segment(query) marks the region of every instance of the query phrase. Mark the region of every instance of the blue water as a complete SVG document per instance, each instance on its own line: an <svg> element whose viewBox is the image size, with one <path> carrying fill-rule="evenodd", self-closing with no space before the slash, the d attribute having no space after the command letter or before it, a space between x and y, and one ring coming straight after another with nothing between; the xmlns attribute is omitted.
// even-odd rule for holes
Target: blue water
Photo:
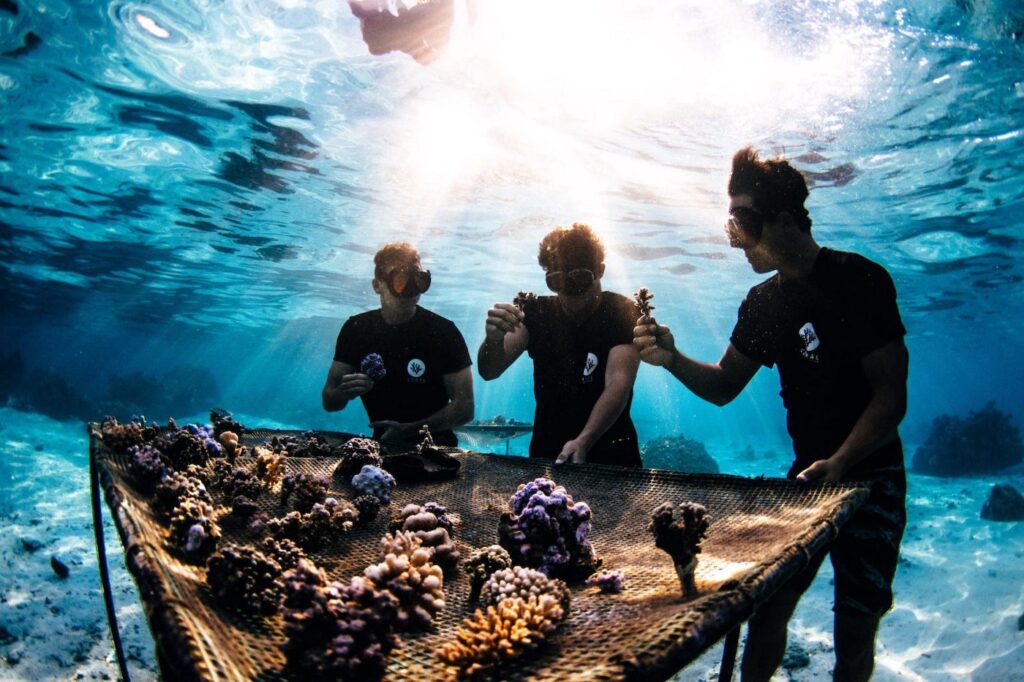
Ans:
<svg viewBox="0 0 1024 682"><path fill-rule="evenodd" d="M911 353L910 406L902 431L910 444L922 441L934 416L977 409L991 399L1023 424L1024 252L1024 8L1009 0L889 2L487 2L470 22L459 10L449 52L427 67L400 53L370 57L345 2L290 1L116 2L0 1L0 319L4 354L58 386L32 404L63 401L74 419L108 409L194 415L214 403L267 423L363 431L367 419L358 405L330 416L318 404L338 328L347 316L374 307L371 255L383 242L404 238L420 246L435 283L421 304L456 321L474 352L482 339L485 310L522 289L544 291L535 245L553 225L589 221L605 239L610 251L605 288L629 294L644 285L656 292L659 319L673 327L684 352L714 361L725 347L742 294L759 279L724 239L725 185L731 152L749 142L766 153L785 152L814 182L809 204L819 243L863 253L887 266L896 281ZM724 410L702 403L658 368L641 367L632 411L642 440L680 432L731 452L748 444L787 447L777 377L765 369L742 396ZM497 382L475 381L477 417L533 418L530 367L525 357Z"/></svg>

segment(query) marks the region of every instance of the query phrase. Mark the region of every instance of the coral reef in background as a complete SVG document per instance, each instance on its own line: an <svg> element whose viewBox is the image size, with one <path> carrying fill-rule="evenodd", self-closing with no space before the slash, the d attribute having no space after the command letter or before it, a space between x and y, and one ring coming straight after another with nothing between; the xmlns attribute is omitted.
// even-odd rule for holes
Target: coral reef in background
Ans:
<svg viewBox="0 0 1024 682"><path fill-rule="evenodd" d="M492 545L480 549L474 550L463 564L463 570L469 575L471 587L469 597L471 601L478 598L483 585L494 572L512 567L512 559L508 552L499 545Z"/></svg>
<svg viewBox="0 0 1024 682"><path fill-rule="evenodd" d="M387 374L383 359L379 353L371 353L362 359L360 366L360 372L368 376L372 381L377 382L383 380Z"/></svg>
<svg viewBox="0 0 1024 682"><path fill-rule="evenodd" d="M411 532L431 554L431 561L444 569L446 574L453 575L455 566L461 556L450 536L453 526L445 507L433 502L429 502L423 505L407 504L391 522L391 531L399 530Z"/></svg>
<svg viewBox="0 0 1024 682"><path fill-rule="evenodd" d="M540 571L520 566L496 570L481 587L480 598L483 603L496 605L506 599L517 598L528 601L531 596L539 597L545 595L552 597L558 602L566 614L568 613L571 595L568 587L563 581L548 577Z"/></svg>
<svg viewBox="0 0 1024 682"><path fill-rule="evenodd" d="M916 451L911 468L914 472L938 476L958 476L991 472L1019 464L1024 460L1024 447L1019 430L1013 423L1012 416L996 408L994 402L989 402L984 408L963 418L946 414L940 415L933 420L927 440Z"/></svg>
<svg viewBox="0 0 1024 682"><path fill-rule="evenodd" d="M287 664L297 677L306 679L379 680L385 672L387 657L398 642L393 632L398 606L397 599L390 593L376 589L369 581L355 576L348 585L328 581L324 572L306 559L283 576L284 590L283 611Z"/></svg>
<svg viewBox="0 0 1024 682"><path fill-rule="evenodd" d="M539 478L527 484L521 484L508 503L509 511L503 513L499 520L499 544L509 552L514 564L535 568L552 577L560 577L570 580L581 580L596 570L600 564L594 553L589 537L591 522L591 509L585 502L575 502L564 488L545 478Z"/></svg>
<svg viewBox="0 0 1024 682"><path fill-rule="evenodd" d="M173 367L157 377L138 371L112 375L109 380L107 390L101 402L106 412L117 415L146 414L162 419L173 414L190 415L202 412L210 405L220 402L220 392L211 372L197 365L184 364Z"/></svg>
<svg viewBox="0 0 1024 682"><path fill-rule="evenodd" d="M983 505L980 515L982 519L997 521L1019 521L1024 520L1024 497L1017 489L1010 485L997 485L993 486L988 498Z"/></svg>
<svg viewBox="0 0 1024 682"><path fill-rule="evenodd" d="M251 547L235 545L229 545L220 549L208 559L207 582L216 600L224 606L255 614L270 616L278 611L283 592L281 581L282 567L276 560Z"/></svg>
<svg viewBox="0 0 1024 682"><path fill-rule="evenodd" d="M396 484L394 477L389 473L378 467L370 465L364 465L359 472L351 480L352 487L361 495L371 495L377 498L383 506L390 504L391 493Z"/></svg>
<svg viewBox="0 0 1024 682"><path fill-rule="evenodd" d="M398 599L397 628L428 628L433 622L433 618L446 607L443 586L444 574L442 568L432 562L430 550L422 546L418 538L407 532L385 535L383 546L386 552L382 561L365 569L363 574L377 589L386 590Z"/></svg>
<svg viewBox="0 0 1024 682"><path fill-rule="evenodd" d="M380 468L383 463L380 444L373 439L362 437L354 437L342 444L334 455L341 458L333 472L334 476L340 477L348 481L361 470L364 465L370 465Z"/></svg>
<svg viewBox="0 0 1024 682"><path fill-rule="evenodd" d="M719 473L719 467L701 442L681 435L673 437L663 436L647 442L641 449L641 457L645 467L650 468L670 470L688 473Z"/></svg>
<svg viewBox="0 0 1024 682"><path fill-rule="evenodd" d="M436 653L437 658L447 664L455 667L459 677L474 678L488 674L503 663L510 661L539 646L555 631L564 615L564 611L556 599L547 594L539 597L531 596L527 602L519 598L506 599L499 604L487 606L486 611L478 610L457 629L455 641L444 644Z"/></svg>
<svg viewBox="0 0 1024 682"><path fill-rule="evenodd" d="M624 575L621 570L603 570L592 575L586 581L586 586L597 586L601 592L614 594L622 591L625 588Z"/></svg>
<svg viewBox="0 0 1024 682"><path fill-rule="evenodd" d="M648 529L654 536L656 546L671 556L685 598L697 595L695 575L701 540L705 538L709 525L706 508L700 504L689 502L681 502L675 507L668 501L657 507L652 513L652 519Z"/></svg>

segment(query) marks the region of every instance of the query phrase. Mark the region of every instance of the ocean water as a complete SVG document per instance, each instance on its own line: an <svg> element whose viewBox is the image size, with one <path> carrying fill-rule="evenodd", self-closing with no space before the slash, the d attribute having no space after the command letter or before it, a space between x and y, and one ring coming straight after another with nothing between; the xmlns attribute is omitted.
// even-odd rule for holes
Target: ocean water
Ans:
<svg viewBox="0 0 1024 682"><path fill-rule="evenodd" d="M819 243L864 254L888 267L897 286L910 352L909 411L901 429L910 458L937 415L977 411L990 401L1024 425L1024 182L1024 7L1015 0L668 1L458 2L450 46L438 60L423 66L403 53L370 56L347 4L338 0L203 0L90 2L0 0L0 398L22 413L41 413L74 425L106 415L199 418L214 404L235 411L251 424L365 432L367 418L357 404L336 415L320 409L320 392L343 319L378 305L370 286L373 254L380 244L400 238L418 244L435 282L420 304L455 321L473 352L483 338L486 309L524 289L544 291L536 244L555 225L587 221L603 236L609 253L605 288L627 294L644 285L655 292L658 320L672 326L682 351L715 361L726 346L741 297L760 279L723 236L729 158L743 144L789 157L812 181L809 205ZM702 403L661 369L642 366L632 412L642 441L680 433L704 442L725 473L780 475L789 455L777 375L767 369L726 409ZM532 420L531 366L525 357L495 382L475 381L477 416ZM7 439L45 442L48 422L5 414ZM17 514L19 474L8 462L3 470L4 514ZM1007 580L1004 603L1020 614L1024 595ZM985 495L978 485L953 482L943 494ZM85 454L63 453L81 471ZM765 454L754 461L739 455L748 447ZM512 452L525 452L526 437L511 441Z"/></svg>

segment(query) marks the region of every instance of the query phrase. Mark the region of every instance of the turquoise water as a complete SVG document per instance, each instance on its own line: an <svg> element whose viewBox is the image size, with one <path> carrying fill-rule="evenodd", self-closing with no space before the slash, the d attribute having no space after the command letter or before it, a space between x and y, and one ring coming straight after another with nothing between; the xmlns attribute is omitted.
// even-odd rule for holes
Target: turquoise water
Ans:
<svg viewBox="0 0 1024 682"><path fill-rule="evenodd" d="M487 307L524 289L545 290L535 256L538 240L555 224L588 221L604 236L610 251L606 288L629 294L644 285L656 292L659 319L673 327L685 352L712 361L724 350L743 293L760 279L724 240L729 155L744 143L789 156L814 182L809 204L820 243L863 253L887 266L897 283L911 353L910 408L902 430L908 443L920 442L935 415L978 409L991 399L1022 423L1024 185L1020 180L1024 150L1024 11L1017 2L655 2L480 3L471 22L460 4L448 53L426 67L399 53L370 57L345 2L261 1L112 3L6 0L0 4L0 283L5 354L50 383L28 406L77 418L144 411L152 418L198 414L213 404L277 424L362 431L367 420L358 405L337 416L321 411L319 394L342 320L378 304L370 288L372 254L382 242L404 238L420 245L435 282L421 304L454 320L475 352ZM723 410L698 401L660 369L644 366L637 381L633 413L642 440L681 432L725 453L747 446L787 448L777 376L765 369L739 399ZM533 418L529 360L523 359L498 381L475 383L477 417Z"/></svg>

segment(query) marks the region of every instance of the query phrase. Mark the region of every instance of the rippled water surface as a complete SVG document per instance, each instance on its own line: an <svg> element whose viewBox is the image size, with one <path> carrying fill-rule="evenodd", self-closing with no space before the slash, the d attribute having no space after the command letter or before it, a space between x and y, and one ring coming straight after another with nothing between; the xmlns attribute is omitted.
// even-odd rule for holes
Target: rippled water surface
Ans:
<svg viewBox="0 0 1024 682"><path fill-rule="evenodd" d="M744 143L789 156L814 183L809 204L820 243L863 253L887 266L897 282L911 353L911 408L903 432L916 440L937 413L976 409L991 399L1021 419L1024 222L1024 9L1011 0L775 2L480 2L472 13L459 3L449 51L426 67L400 53L371 57L346 3L333 0L71 3L48 0L0 0L0 285L6 353L19 352L25 366L60 376L86 402L109 398L111 378L140 370L155 378L183 363L208 371L224 406L307 426L362 429L362 414L324 415L318 395L343 318L374 306L371 255L385 241L407 238L420 246L436 283L421 303L456 321L472 349L481 341L486 307L523 289L544 289L535 253L538 240L555 224L588 221L605 237L610 252L606 288L626 293L646 285L656 293L660 320L673 326L685 351L711 361L724 349L743 293L758 280L740 254L729 252L722 229L729 157ZM725 411L701 404L659 370L644 367L633 411L643 439L678 432L739 445L784 434L776 376L762 371L750 391ZM478 416L532 417L528 360L503 378L477 387Z"/></svg>

